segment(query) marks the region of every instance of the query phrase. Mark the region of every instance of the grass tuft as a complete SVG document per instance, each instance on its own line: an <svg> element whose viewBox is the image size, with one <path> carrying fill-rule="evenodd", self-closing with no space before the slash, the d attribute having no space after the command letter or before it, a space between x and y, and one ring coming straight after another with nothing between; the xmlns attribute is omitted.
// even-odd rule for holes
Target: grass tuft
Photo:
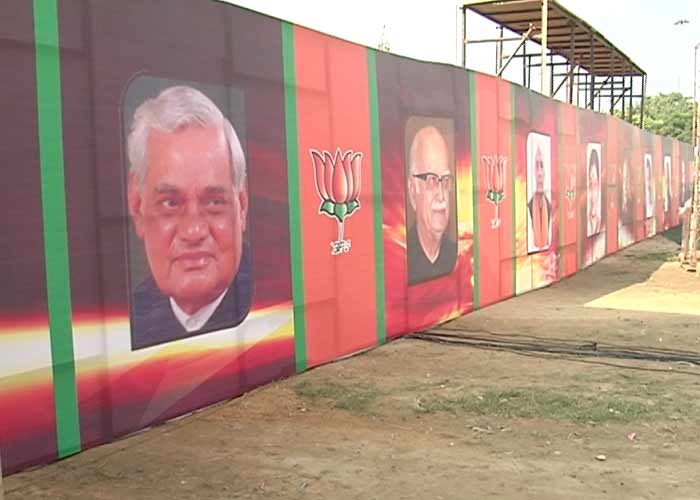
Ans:
<svg viewBox="0 0 700 500"><path fill-rule="evenodd" d="M419 413L449 412L455 414L466 414L512 418L568 420L579 423L600 424L611 422L625 423L643 421L659 420L681 415L687 419L700 419L700 407L693 402L674 400L641 388L637 394L631 394L626 391L602 394L582 394L580 388L572 387L570 391L561 389L553 390L537 388L520 388L504 390L488 390L482 393L474 392L454 397L432 395L419 399L416 409Z"/></svg>
<svg viewBox="0 0 700 500"><path fill-rule="evenodd" d="M336 408L358 413L363 413L369 411L379 395L378 391L374 388L368 386L356 384L354 385L342 385L334 382L324 381L315 382L303 381L294 386L294 390L297 395L302 398L314 402L320 402L325 401L330 402Z"/></svg>
<svg viewBox="0 0 700 500"><path fill-rule="evenodd" d="M625 257L634 260L648 262L662 262L677 261L677 252L661 251L663 252L652 252L641 254L631 253L625 254Z"/></svg>

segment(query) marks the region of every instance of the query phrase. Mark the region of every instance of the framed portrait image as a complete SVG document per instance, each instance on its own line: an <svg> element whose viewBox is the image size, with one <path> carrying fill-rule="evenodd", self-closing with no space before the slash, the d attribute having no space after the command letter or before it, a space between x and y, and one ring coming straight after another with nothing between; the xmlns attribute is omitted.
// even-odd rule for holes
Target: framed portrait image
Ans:
<svg viewBox="0 0 700 500"><path fill-rule="evenodd" d="M664 168L663 175L663 194L664 212L668 212L670 210L672 195L672 172L671 155L665 155L663 161Z"/></svg>
<svg viewBox="0 0 700 500"><path fill-rule="evenodd" d="M126 166L126 209L129 220L128 242L131 342L132 351L238 326L248 316L253 292L251 248L247 237L248 201L246 168L243 91L233 88L176 81L142 75L130 82L122 104L124 146Z"/></svg>
<svg viewBox="0 0 700 500"><path fill-rule="evenodd" d="M452 119L413 116L407 120L405 131L406 185L407 269L409 285L425 282L452 273L457 259L456 182L454 159L454 124Z"/></svg>
<svg viewBox="0 0 700 500"><path fill-rule="evenodd" d="M536 132L530 132L527 139L527 189L528 253L534 253L546 250L550 247L552 238L552 186L551 163L551 138L547 135Z"/></svg>
<svg viewBox="0 0 700 500"><path fill-rule="evenodd" d="M586 148L586 155L587 203L586 207L587 235L589 237L599 233L602 227L602 178L601 145L597 143L589 143Z"/></svg>
<svg viewBox="0 0 700 500"><path fill-rule="evenodd" d="M686 164L683 159L681 162L681 184L680 201L679 206L683 206L687 199L687 179Z"/></svg>
<svg viewBox="0 0 700 500"><path fill-rule="evenodd" d="M655 190L654 185L653 172L652 155L649 153L644 153L644 175L645 209L645 218L650 218L654 216Z"/></svg>
<svg viewBox="0 0 700 500"><path fill-rule="evenodd" d="M629 157L626 153L622 164L621 171L620 200L620 220L623 225L627 225L632 224L634 213L634 201L632 195L632 173L629 164Z"/></svg>

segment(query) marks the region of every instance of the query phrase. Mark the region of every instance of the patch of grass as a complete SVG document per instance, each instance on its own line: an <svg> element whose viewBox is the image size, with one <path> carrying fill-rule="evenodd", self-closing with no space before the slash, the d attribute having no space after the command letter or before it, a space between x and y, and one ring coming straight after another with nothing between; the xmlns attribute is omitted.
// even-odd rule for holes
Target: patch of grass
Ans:
<svg viewBox="0 0 700 500"><path fill-rule="evenodd" d="M302 381L294 386L294 390L297 396L315 403L322 402L327 402L336 408L358 413L363 413L369 411L380 394L375 388L363 385L356 384L352 385L343 385L335 382L323 381L316 382Z"/></svg>
<svg viewBox="0 0 700 500"><path fill-rule="evenodd" d="M677 260L677 252L662 251L664 252L652 252L641 254L633 253L625 254L625 257L631 259L640 261L651 262L664 262L673 261Z"/></svg>
<svg viewBox="0 0 700 500"><path fill-rule="evenodd" d="M670 229L663 233L663 237L672 241L680 245L682 238L682 228L679 224L677 227Z"/></svg>
<svg viewBox="0 0 700 500"><path fill-rule="evenodd" d="M455 414L466 414L515 418L566 420L581 423L601 424L611 422L625 423L643 421L661 420L681 415L684 419L698 419L700 415L700 408L691 398L681 397L666 397L653 390L649 391L641 387L636 395L630 391L590 394L582 393L580 389L573 387L553 390L544 388L519 388L504 390L487 390L481 393L474 392L454 397L431 395L418 400L416 411L423 413L448 412Z"/></svg>

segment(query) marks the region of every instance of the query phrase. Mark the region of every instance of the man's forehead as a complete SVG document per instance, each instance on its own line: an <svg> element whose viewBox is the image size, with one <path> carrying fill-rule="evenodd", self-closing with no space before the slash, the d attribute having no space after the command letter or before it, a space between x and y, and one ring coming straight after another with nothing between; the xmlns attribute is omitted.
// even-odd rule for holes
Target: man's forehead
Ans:
<svg viewBox="0 0 700 500"><path fill-rule="evenodd" d="M173 131L165 131L154 129L149 132L148 139L148 154L151 160L165 156L194 154L199 155L203 154L210 158L216 158L228 161L228 149L225 134L216 127L203 127L191 125L184 125Z"/></svg>
<svg viewBox="0 0 700 500"><path fill-rule="evenodd" d="M449 155L447 150L447 146L443 138L439 135L435 135L424 139L419 143L414 161L417 169L423 171L429 170L438 173L438 171L450 171L449 159Z"/></svg>
<svg viewBox="0 0 700 500"><path fill-rule="evenodd" d="M156 193L177 193L189 190L193 190L200 194L225 194L233 191L233 186L229 184L208 184L201 186L193 185L188 183L183 185L169 182L158 182L154 184L153 189Z"/></svg>
<svg viewBox="0 0 700 500"><path fill-rule="evenodd" d="M206 182L207 177L231 177L230 158L224 135L214 128L206 128L189 126L170 132L154 130L149 134L146 164L146 177L153 182L170 182L169 178L184 175Z"/></svg>

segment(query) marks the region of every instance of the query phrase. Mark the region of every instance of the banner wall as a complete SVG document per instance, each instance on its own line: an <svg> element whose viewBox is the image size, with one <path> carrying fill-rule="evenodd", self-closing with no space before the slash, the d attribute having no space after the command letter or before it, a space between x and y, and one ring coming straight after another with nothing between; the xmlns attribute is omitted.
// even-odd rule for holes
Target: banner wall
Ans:
<svg viewBox="0 0 700 500"><path fill-rule="evenodd" d="M371 49L224 3L169 0L111 2L6 0L0 4L0 42L6 115L12 118L0 140L5 159L0 201L3 211L0 271L7 284L0 291L0 448L6 473L59 458L243 393L259 385L340 358L570 276L612 252L678 224L678 208L691 194L694 167L691 146L640 130L616 118L569 106L499 79L453 66L418 61Z"/></svg>

